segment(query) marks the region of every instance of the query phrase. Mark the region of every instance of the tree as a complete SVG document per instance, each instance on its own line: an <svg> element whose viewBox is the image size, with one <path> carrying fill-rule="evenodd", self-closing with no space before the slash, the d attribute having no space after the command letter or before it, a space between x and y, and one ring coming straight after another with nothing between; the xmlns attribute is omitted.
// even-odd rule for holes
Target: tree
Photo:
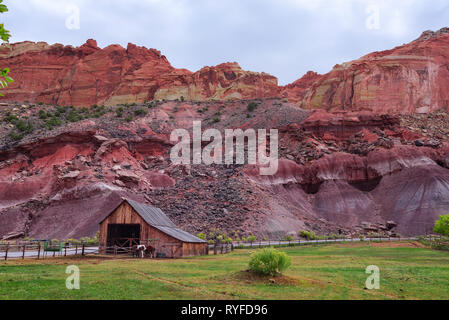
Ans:
<svg viewBox="0 0 449 320"><path fill-rule="evenodd" d="M252 244L253 242L257 240L257 237L255 235L251 235L247 237L246 240Z"/></svg>
<svg viewBox="0 0 449 320"><path fill-rule="evenodd" d="M9 82L10 83L14 81L9 75L10 69L6 67L1 70L0 71L0 87L3 88L7 87ZM3 23L1 23L0 26L0 37L3 42L2 45L8 47L9 40L11 35L9 31L5 28ZM3 0L0 0L0 13L3 13L8 11L8 10L7 6L3 4ZM0 96L3 96L2 92L1 94L0 92Z"/></svg>
<svg viewBox="0 0 449 320"><path fill-rule="evenodd" d="M449 215L444 215L446 216L440 216L440 219L435 222L434 231L435 232L444 236L449 236Z"/></svg>
<svg viewBox="0 0 449 320"><path fill-rule="evenodd" d="M206 240L206 235L202 232L198 234L197 233L197 237L203 240Z"/></svg>

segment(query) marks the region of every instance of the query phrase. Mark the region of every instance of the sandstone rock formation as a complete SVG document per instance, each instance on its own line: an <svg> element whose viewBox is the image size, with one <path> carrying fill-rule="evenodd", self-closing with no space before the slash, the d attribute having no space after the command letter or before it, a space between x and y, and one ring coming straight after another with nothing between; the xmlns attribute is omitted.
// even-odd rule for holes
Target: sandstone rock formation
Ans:
<svg viewBox="0 0 449 320"><path fill-rule="evenodd" d="M129 44L126 49L118 45L111 45L103 49L99 48L95 40L89 40L83 45L77 48L55 44L24 42L11 45L11 50L4 48L0 49L0 64L9 66L16 82L4 91L8 94L0 100L40 102L62 105L89 106L93 104L112 105L165 99L170 100L180 99L201 101L208 100L223 100L283 97L305 109L324 109L328 111L371 111L384 114L429 112L448 106L449 102L449 28L444 28L436 32L427 31L415 41L389 50L369 54L357 60L336 65L332 71L323 76L311 71L291 84L281 87L277 85L277 79L269 74L243 71L237 63L226 63L213 67L205 67L196 72L172 67L166 58L159 51Z"/></svg>
<svg viewBox="0 0 449 320"><path fill-rule="evenodd" d="M284 95L291 97L302 107L308 109L316 109L358 111L373 111L377 113L425 113L448 107L449 103L449 28L444 28L437 32L427 31L417 40L390 50L368 54L360 59L336 65L332 71L319 77L310 73L295 83L284 88ZM310 85L311 80L316 80Z"/></svg>
<svg viewBox="0 0 449 320"><path fill-rule="evenodd" d="M95 40L89 40L83 45L76 48L59 44L49 45L45 43L22 42L11 45L11 49L4 48L0 49L0 64L9 66L15 82L8 88L4 90L7 95L3 100L12 101L24 101L48 103L58 105L90 106L94 104L114 105L121 103L141 102L160 99L174 100L183 97L187 100L204 100L213 99L222 100L272 97L278 93L277 79L267 74L243 71L237 63L227 63L212 67L206 67L194 73L184 69L175 69L159 51L129 44L126 49L118 45L111 45L103 49L99 48Z"/></svg>

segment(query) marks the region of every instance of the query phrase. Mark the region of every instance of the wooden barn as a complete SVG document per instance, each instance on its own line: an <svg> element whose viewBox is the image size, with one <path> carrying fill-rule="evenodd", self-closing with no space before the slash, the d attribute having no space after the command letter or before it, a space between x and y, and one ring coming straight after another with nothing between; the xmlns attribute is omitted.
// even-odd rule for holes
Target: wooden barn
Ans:
<svg viewBox="0 0 449 320"><path fill-rule="evenodd" d="M207 243L203 240L178 228L160 209L127 199L123 199L121 203L100 222L100 234L99 238L100 246L100 252L105 253L111 253L112 249L116 254L117 249L129 249L136 245L143 245L154 250L156 257L163 258L177 258L191 256L205 255L207 251Z"/></svg>

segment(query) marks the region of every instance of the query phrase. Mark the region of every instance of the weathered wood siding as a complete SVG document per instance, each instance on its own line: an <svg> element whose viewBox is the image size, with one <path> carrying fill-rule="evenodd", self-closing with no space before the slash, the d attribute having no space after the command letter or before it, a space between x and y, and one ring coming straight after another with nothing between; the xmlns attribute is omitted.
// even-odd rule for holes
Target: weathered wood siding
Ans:
<svg viewBox="0 0 449 320"><path fill-rule="evenodd" d="M205 243L188 243L184 242L182 246L183 256L185 257L190 256L194 256L205 255L206 253L206 248L207 244Z"/></svg>
<svg viewBox="0 0 449 320"><path fill-rule="evenodd" d="M190 256L205 255L207 243L186 243L174 238L147 224L140 216L127 202L123 202L120 206L111 213L100 225L100 238L99 236L100 247L106 246L108 234L108 224L139 224L141 227L140 240L143 242L150 239L159 239L155 243L156 252L165 254L168 257L172 257L177 258Z"/></svg>
<svg viewBox="0 0 449 320"><path fill-rule="evenodd" d="M100 235L99 240L100 244L106 244L107 239L108 225L111 224L138 224L141 226L141 230L140 239L146 239L145 235L148 233L148 225L134 210L128 203L124 202L105 219L100 225Z"/></svg>

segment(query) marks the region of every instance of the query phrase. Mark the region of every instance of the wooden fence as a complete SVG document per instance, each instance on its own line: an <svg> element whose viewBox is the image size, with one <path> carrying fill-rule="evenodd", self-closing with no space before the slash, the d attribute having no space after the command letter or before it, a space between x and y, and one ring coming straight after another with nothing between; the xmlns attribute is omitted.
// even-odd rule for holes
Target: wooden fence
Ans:
<svg viewBox="0 0 449 320"><path fill-rule="evenodd" d="M90 247L85 244L75 245L64 245L60 248L57 249L53 248L45 248L44 243L38 242L22 242L20 243L12 243L0 244L0 260L23 259L27 258L28 259L34 258L35 259L43 259L51 257L63 257L77 255L85 255L94 253L99 251L94 247Z"/></svg>
<svg viewBox="0 0 449 320"><path fill-rule="evenodd" d="M14 259L43 259L51 257L56 257L97 255L106 252L116 256L123 255L127 255L132 256L133 253L131 248L125 248L117 246L107 247L89 246L85 244L73 245L75 244L65 244L60 251L44 251L44 244L40 242L18 242L12 243L0 244L0 261L4 261ZM332 239L310 240L304 240L298 239L289 241L281 240L263 240L251 242L239 242L228 244L216 244L208 245L206 255L213 254L215 255L231 253L234 249L250 248L277 247L299 246L303 245L333 243L338 243L368 241L412 241L420 239L434 243L441 243L441 236L427 235L422 237L396 238L387 237L367 238L352 238Z"/></svg>

